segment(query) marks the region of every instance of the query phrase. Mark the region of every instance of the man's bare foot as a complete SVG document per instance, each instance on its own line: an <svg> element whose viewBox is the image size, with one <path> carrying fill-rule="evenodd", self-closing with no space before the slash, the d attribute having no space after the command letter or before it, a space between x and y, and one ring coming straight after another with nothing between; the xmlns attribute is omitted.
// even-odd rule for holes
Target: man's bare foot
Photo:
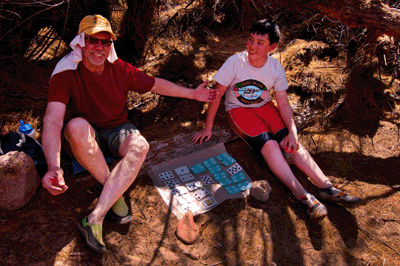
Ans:
<svg viewBox="0 0 400 266"><path fill-rule="evenodd" d="M189 245L195 242L199 236L199 230L196 225L193 218L193 214L192 211L188 211L178 223L177 225L176 234L177 238L183 242L184 243Z"/></svg>

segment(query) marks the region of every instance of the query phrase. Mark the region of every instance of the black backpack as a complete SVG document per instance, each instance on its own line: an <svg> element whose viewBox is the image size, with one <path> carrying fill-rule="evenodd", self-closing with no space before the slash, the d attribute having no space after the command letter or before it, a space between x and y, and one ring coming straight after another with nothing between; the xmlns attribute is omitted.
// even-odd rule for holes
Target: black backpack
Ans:
<svg viewBox="0 0 400 266"><path fill-rule="evenodd" d="M4 155L11 151L18 151L23 152L30 156L34 160L36 167L36 169L40 176L43 177L47 171L47 166L42 146L33 138L23 133L17 132L11 131L13 132L3 133L0 137L0 155Z"/></svg>

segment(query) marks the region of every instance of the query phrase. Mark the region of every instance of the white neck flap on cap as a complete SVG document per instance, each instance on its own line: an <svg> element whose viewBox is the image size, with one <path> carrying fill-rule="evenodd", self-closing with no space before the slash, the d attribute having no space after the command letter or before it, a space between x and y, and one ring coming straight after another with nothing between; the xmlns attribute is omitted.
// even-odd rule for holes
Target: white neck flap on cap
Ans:
<svg viewBox="0 0 400 266"><path fill-rule="evenodd" d="M85 34L86 33L82 32L74 38L70 44L70 48L71 47L73 51L72 51L63 57L57 64L51 75L52 76L58 73L68 70L75 70L82 59L82 52L81 47L85 47ZM116 60L118 59L117 55L115 50L114 43L112 43L111 48L111 50L108 58L107 58L110 63L112 63Z"/></svg>

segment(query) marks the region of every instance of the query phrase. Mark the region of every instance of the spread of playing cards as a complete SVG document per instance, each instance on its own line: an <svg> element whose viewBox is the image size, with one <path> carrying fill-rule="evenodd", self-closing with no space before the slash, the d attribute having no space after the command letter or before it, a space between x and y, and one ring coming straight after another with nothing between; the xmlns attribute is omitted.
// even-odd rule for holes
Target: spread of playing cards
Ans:
<svg viewBox="0 0 400 266"><path fill-rule="evenodd" d="M148 173L166 204L171 207L172 211L180 220L187 211L191 210L194 216L203 213L212 209L222 202L228 199L241 198L248 196L252 181L236 160L226 152L225 146L221 143L213 147L199 151L190 155L159 164L152 167Z"/></svg>

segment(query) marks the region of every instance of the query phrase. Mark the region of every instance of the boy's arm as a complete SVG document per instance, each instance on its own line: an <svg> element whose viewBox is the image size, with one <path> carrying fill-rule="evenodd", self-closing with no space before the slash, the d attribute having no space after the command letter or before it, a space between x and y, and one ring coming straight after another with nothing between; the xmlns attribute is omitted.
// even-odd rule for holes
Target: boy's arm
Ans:
<svg viewBox="0 0 400 266"><path fill-rule="evenodd" d="M206 88L208 81L201 84L195 89L191 89L183 87L164 79L160 78L155 78L155 83L151 90L153 92L166 96L175 97L179 97L192 99L203 102L211 102L215 99L217 92L214 90Z"/></svg>
<svg viewBox="0 0 400 266"><path fill-rule="evenodd" d="M56 195L60 194L66 191L68 187L65 184L62 170L60 165L61 157L61 131L66 108L65 104L58 102L49 102L47 106L45 115L43 119L42 145L48 168L48 170L42 179L42 184L51 194Z"/></svg>
<svg viewBox="0 0 400 266"><path fill-rule="evenodd" d="M279 111L282 119L288 129L289 133L283 140L284 142L283 144L286 152L291 153L297 151L299 147L299 143L298 139L297 130L294 120L293 112L287 97L287 95L286 91L275 91L275 95L278 106Z"/></svg>
<svg viewBox="0 0 400 266"><path fill-rule="evenodd" d="M211 102L208 108L206 120L206 124L204 129L198 132L193 135L192 140L195 144L198 140L201 145L203 140L206 142L211 138L212 134L212 129L215 117L217 112L223 95L225 94L227 87L217 83L214 89L218 92L213 102Z"/></svg>

